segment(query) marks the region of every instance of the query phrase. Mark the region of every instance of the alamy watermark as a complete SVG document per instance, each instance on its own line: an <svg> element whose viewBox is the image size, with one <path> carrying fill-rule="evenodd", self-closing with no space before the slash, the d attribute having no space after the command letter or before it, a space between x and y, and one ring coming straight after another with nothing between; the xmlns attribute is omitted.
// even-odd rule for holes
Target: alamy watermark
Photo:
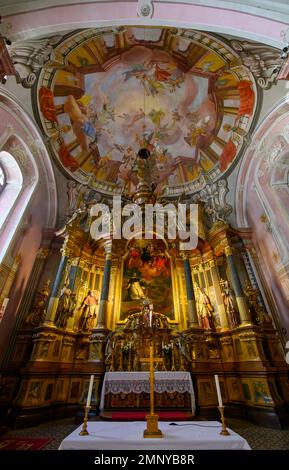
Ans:
<svg viewBox="0 0 289 470"><path fill-rule="evenodd" d="M169 203L165 205L159 203L151 204L145 204L142 209L138 204L131 203L122 205L121 196L113 196L112 208L105 204L99 203L94 204L90 210L90 215L93 219L90 228L91 237L96 240L108 237L115 239L145 239L150 240L155 238L173 240L179 240L179 250L191 250L197 247L198 241L198 204L184 204L180 203L176 205Z"/></svg>

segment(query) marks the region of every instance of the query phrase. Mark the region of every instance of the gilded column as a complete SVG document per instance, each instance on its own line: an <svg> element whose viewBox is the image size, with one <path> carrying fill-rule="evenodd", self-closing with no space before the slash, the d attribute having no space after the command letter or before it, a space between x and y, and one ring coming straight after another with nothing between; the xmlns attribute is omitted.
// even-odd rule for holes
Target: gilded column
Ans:
<svg viewBox="0 0 289 470"><path fill-rule="evenodd" d="M240 315L241 324L250 324L251 322L250 315L246 299L244 296L238 273L236 269L233 257L233 251L232 247L228 246L225 249L225 253L231 277L231 279L234 291L235 291L236 299Z"/></svg>
<svg viewBox="0 0 289 470"><path fill-rule="evenodd" d="M101 292L99 306L97 326L97 329L106 327L106 318L108 301L108 297L110 280L111 266L112 246L111 241L105 245L105 257L104 272L103 276Z"/></svg>
<svg viewBox="0 0 289 470"><path fill-rule="evenodd" d="M188 309L189 325L190 327L194 327L199 326L198 318L197 314L196 303L194 294L192 278L190 265L188 257L185 254L183 257L184 273L185 273L186 289L187 293Z"/></svg>
<svg viewBox="0 0 289 470"><path fill-rule="evenodd" d="M53 323L58 304L59 303L60 289L64 273L66 268L68 257L65 253L65 250L61 250L62 254L54 281L48 306L47 311L45 322L50 324Z"/></svg>

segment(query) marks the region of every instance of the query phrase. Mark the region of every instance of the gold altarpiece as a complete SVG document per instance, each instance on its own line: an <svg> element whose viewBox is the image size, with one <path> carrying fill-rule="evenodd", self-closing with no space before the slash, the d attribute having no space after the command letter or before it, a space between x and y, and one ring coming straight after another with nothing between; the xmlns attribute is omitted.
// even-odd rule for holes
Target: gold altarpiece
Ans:
<svg viewBox="0 0 289 470"><path fill-rule="evenodd" d="M223 399L229 410L257 421L278 426L289 400L288 370L278 335L269 314L265 310L259 291L252 286L252 274L244 262L248 252L259 263L249 236L233 229L223 221L217 221L208 231L201 220L198 245L193 251L183 253L176 248L176 244L157 239L158 249L154 252L155 240L143 241L137 252L142 261L142 271L130 251L133 240L111 240L107 237L97 241L91 239L88 232L81 227L79 219L76 215L58 237L58 262L49 284L44 266L37 293L28 308L18 331L12 356L2 377L2 406L10 406L16 425L42 420L57 410L58 414L75 413L84 403L88 388L89 376L92 372L96 375L92 404L97 411L101 383L105 371L120 370L126 371L143 370L146 366L140 363L140 357L148 357L152 336L155 356L163 357L164 362L156 366L160 371L186 370L192 373L199 414L206 416L217 414L217 398L214 382L214 374L219 374ZM153 274L146 268L163 270L163 280L155 289ZM131 276L125 284L125 264L131 260L128 270ZM124 300L124 292L133 285L134 294ZM163 288L164 296L173 301L166 303L161 294ZM139 288L139 299L132 298ZM52 255L52 248L47 255L46 262ZM125 302L127 309L124 316L123 306Z"/></svg>

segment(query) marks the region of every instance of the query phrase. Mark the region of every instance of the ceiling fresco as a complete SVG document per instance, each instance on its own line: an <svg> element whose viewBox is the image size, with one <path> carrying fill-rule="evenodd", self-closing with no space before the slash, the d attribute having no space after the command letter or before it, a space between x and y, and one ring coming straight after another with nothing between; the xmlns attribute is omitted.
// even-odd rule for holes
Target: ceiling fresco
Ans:
<svg viewBox="0 0 289 470"><path fill-rule="evenodd" d="M255 83L250 71L243 65L236 52L224 41L207 33L169 28L122 27L111 29L92 29L81 31L62 40L54 49L49 61L40 74L37 86L37 103L39 119L55 156L62 168L72 177L80 182L94 182L108 186L111 190L133 192L137 183L136 156L140 147L150 150L152 182L158 195L168 188L183 188L193 191L200 189L200 179L205 176L207 181L214 181L231 168L243 145L244 138L250 129L257 104Z"/></svg>

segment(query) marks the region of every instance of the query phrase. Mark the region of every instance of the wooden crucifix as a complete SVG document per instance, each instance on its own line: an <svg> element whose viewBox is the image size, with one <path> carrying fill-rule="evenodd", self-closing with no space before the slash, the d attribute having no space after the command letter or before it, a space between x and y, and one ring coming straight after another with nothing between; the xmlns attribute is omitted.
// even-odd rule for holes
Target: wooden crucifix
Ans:
<svg viewBox="0 0 289 470"><path fill-rule="evenodd" d="M154 363L163 362L163 358L154 358L153 345L150 345L150 354L149 358L141 358L140 361L141 362L150 364L150 368L149 372L150 372L149 378L150 384L150 413L146 417L147 423L147 427L144 431L143 438L162 438L163 436L162 432L158 428L158 415L154 413Z"/></svg>

